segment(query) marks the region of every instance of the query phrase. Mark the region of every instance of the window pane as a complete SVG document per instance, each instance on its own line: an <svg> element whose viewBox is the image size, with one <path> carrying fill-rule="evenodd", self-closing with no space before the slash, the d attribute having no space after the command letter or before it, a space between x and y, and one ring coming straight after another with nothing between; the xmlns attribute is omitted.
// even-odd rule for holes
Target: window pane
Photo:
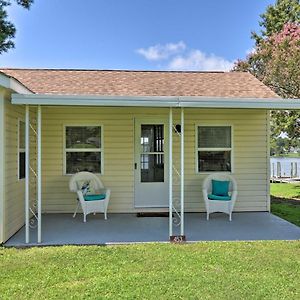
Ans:
<svg viewBox="0 0 300 300"><path fill-rule="evenodd" d="M20 121L19 124L19 148L24 149L25 149L25 123L22 121Z"/></svg>
<svg viewBox="0 0 300 300"><path fill-rule="evenodd" d="M67 152L66 155L66 173L69 174L73 174L82 171L86 171L94 173L101 173L101 153L99 152Z"/></svg>
<svg viewBox="0 0 300 300"><path fill-rule="evenodd" d="M231 148L231 127L229 126L203 126L199 127L198 128L198 148Z"/></svg>
<svg viewBox="0 0 300 300"><path fill-rule="evenodd" d="M70 126L66 127L66 148L101 148L101 130L100 126Z"/></svg>
<svg viewBox="0 0 300 300"><path fill-rule="evenodd" d="M140 161L141 169L141 182L164 182L164 155L162 154L142 154L141 157L141 163Z"/></svg>
<svg viewBox="0 0 300 300"><path fill-rule="evenodd" d="M162 125L141 125L141 140L142 152L163 152L164 150L164 126Z"/></svg>
<svg viewBox="0 0 300 300"><path fill-rule="evenodd" d="M19 179L21 179L25 178L25 152L19 152Z"/></svg>
<svg viewBox="0 0 300 300"><path fill-rule="evenodd" d="M199 172L212 171L231 171L231 151L199 151L198 154L198 168Z"/></svg>

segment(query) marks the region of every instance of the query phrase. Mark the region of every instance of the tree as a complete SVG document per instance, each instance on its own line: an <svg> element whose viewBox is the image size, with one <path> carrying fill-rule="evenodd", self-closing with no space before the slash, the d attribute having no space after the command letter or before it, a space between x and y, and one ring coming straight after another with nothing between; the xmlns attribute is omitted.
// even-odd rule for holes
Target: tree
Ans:
<svg viewBox="0 0 300 300"><path fill-rule="evenodd" d="M256 44L255 51L248 56L245 60L238 60L234 67L234 71L249 71L260 80L272 89L279 95L284 98L300 98L300 70L299 66L300 58L300 7L299 0L278 0L275 4L268 7L265 13L261 15L261 19L260 26L262 27L261 34L253 33L251 37L255 39ZM289 148L294 147L299 144L300 132L300 114L296 111L273 111L271 121L271 139L273 144L276 144L276 140L282 131L288 133Z"/></svg>
<svg viewBox="0 0 300 300"><path fill-rule="evenodd" d="M295 23L287 23L279 33L275 33L261 42L256 48L256 51L249 55L246 61L241 61L236 64L235 69L247 69L252 73L260 80L273 89L278 94L285 98L300 98L300 71L299 67L300 57L300 25Z"/></svg>
<svg viewBox="0 0 300 300"><path fill-rule="evenodd" d="M300 7L299 0L277 0L275 4L267 6L266 12L260 15L261 19L259 24L262 29L261 31L261 35L255 32L252 32L252 38L256 41L256 45L257 45L266 38L276 33L280 32L283 28L285 24L290 23L295 23L299 22L300 18Z"/></svg>
<svg viewBox="0 0 300 300"><path fill-rule="evenodd" d="M13 40L14 36L15 38L16 29L14 25L8 19L7 11L6 10L7 6L11 5L11 1L9 0L0 0L0 54L1 54L8 51L10 49L15 47ZM17 3L26 9L29 9L31 5L33 2L33 0L15 0Z"/></svg>
<svg viewBox="0 0 300 300"><path fill-rule="evenodd" d="M288 154L291 150L291 148L289 144L288 138L285 138L279 137L275 140L271 141L270 150L272 156L280 156Z"/></svg>

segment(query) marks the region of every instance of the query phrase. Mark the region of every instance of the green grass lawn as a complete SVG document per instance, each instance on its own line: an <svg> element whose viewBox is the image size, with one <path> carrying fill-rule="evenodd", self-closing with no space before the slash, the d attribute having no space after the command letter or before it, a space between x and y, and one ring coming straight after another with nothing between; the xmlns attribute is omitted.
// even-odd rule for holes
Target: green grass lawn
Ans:
<svg viewBox="0 0 300 300"><path fill-rule="evenodd" d="M288 154L284 157L295 158L299 158L300 157L300 153L290 153Z"/></svg>
<svg viewBox="0 0 300 300"><path fill-rule="evenodd" d="M271 195L276 198L281 198L280 202L279 200L272 201L271 206L271 212L276 215L300 227L300 200L299 200L299 204L289 202L288 199L296 199L300 199L300 189L300 184L278 183L271 183Z"/></svg>
<svg viewBox="0 0 300 300"><path fill-rule="evenodd" d="M300 299L300 241L287 242L277 241L265 241L263 242L205 242L194 244L179 245L167 244L154 244L111 246L104 247L90 246L38 247L26 249L8 249L0 248L0 299L142 299Z"/></svg>
<svg viewBox="0 0 300 300"><path fill-rule="evenodd" d="M300 153L286 153L288 154L280 155L276 156L276 155L272 157L277 158L283 157L294 158L298 158L300 157Z"/></svg>
<svg viewBox="0 0 300 300"><path fill-rule="evenodd" d="M276 215L300 227L300 205L296 205L288 203L272 203L271 206L271 212Z"/></svg>
<svg viewBox="0 0 300 300"><path fill-rule="evenodd" d="M276 197L285 198L295 198L300 199L300 184L281 183L271 183L271 195Z"/></svg>

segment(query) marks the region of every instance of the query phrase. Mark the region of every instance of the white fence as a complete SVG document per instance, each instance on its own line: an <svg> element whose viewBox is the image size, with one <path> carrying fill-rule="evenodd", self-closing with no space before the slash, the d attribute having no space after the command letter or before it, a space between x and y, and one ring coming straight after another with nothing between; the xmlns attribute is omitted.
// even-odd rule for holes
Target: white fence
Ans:
<svg viewBox="0 0 300 300"><path fill-rule="evenodd" d="M270 167L271 175L270 173L271 178L299 178L300 176L300 158L284 158L286 157L278 158L272 157L270 160Z"/></svg>

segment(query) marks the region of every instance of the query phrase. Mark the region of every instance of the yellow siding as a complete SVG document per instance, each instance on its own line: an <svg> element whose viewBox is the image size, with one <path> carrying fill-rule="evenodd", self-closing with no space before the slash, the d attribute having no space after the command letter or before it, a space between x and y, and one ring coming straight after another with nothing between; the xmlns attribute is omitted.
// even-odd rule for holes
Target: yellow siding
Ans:
<svg viewBox="0 0 300 300"><path fill-rule="evenodd" d="M4 166L5 174L5 188L4 211L4 240L6 240L10 237L24 225L24 215L25 211L24 207L25 179L18 180L18 124L19 120L25 121L25 106L13 105L10 102L10 97L8 94L5 101L4 112L5 136L5 162ZM30 136L30 140L31 152L30 150L31 165L34 167L36 157L35 142L35 137L31 129ZM35 211L33 203L35 199L35 181L33 176L31 177L30 196L31 199L30 204L32 209ZM31 108L30 111L32 127L35 126L34 122L36 111L35 113L36 108Z"/></svg>
<svg viewBox="0 0 300 300"><path fill-rule="evenodd" d="M69 124L98 124L103 125L104 139L104 173L101 177L105 185L112 189L112 196L109 208L109 212L134 212L134 174L133 170L134 158L134 118L140 118L144 116L156 118L168 116L168 109L142 108L104 108L98 107L88 108L46 107L41 110L43 123L42 136L43 212L73 212L75 205L75 195L69 192L68 187L69 176L63 175L63 126ZM204 205L201 194L202 181L205 175L196 174L196 168L195 129L197 124L228 124L233 125L234 173L238 183L239 195L236 205L236 211L268 211L268 181L267 112L263 110L185 109L185 168L186 211L204 211ZM179 138L174 135L174 155L175 165L179 164ZM175 122L179 122L179 110L174 110Z"/></svg>
<svg viewBox="0 0 300 300"><path fill-rule="evenodd" d="M4 210L5 214L4 233L4 240L8 239L13 234L24 225L24 180L18 180L18 119L24 119L24 106L15 106L10 103L8 99L6 99L5 104L5 174L5 201Z"/></svg>

